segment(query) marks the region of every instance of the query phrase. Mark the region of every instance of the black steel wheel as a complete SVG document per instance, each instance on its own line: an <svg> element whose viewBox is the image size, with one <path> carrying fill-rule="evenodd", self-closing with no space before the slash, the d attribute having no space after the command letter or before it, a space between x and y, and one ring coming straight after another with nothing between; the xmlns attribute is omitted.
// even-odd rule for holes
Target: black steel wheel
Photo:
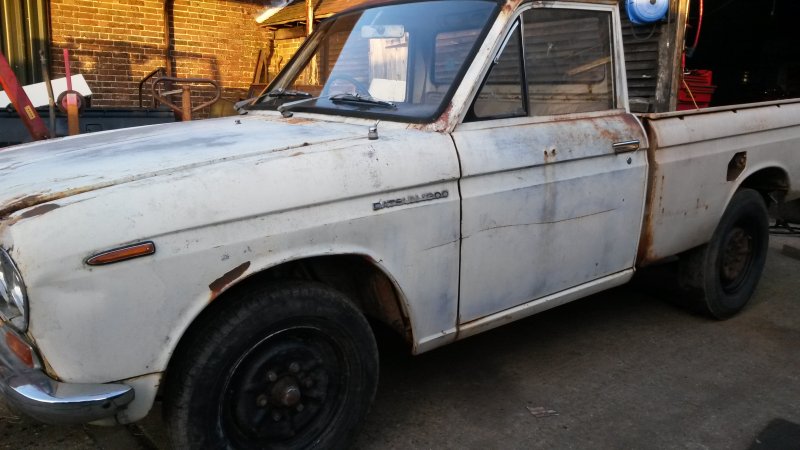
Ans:
<svg viewBox="0 0 800 450"><path fill-rule="evenodd" d="M735 194L725 211L709 243L681 256L679 271L680 284L696 307L716 318L723 319L731 317L744 308L755 290L764 268L767 254L769 235L768 212L761 194L751 189L742 189Z"/></svg>
<svg viewBox="0 0 800 450"><path fill-rule="evenodd" d="M248 292L193 330L168 372L165 401L165 417L173 447L180 448L292 449L307 448L346 448L367 412L374 397L378 377L377 350L371 330L363 315L341 294L323 285L312 283L288 283Z"/></svg>

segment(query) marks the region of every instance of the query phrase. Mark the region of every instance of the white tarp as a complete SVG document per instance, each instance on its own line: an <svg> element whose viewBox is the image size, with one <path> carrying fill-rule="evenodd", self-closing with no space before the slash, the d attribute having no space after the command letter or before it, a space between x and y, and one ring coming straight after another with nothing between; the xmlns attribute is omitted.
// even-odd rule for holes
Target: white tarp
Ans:
<svg viewBox="0 0 800 450"><path fill-rule="evenodd" d="M267 8L262 11L255 19L257 23L261 24L274 15L290 4L293 0L272 0Z"/></svg>
<svg viewBox="0 0 800 450"><path fill-rule="evenodd" d="M23 89L30 99L34 107L47 106L49 103L47 92L46 84L43 82L24 86ZM85 97L91 95L92 93L82 74L72 75L72 81L73 89ZM67 90L66 77L52 80L52 85L54 94L54 98L58 98L61 93ZM5 91L0 91L0 107L5 108L12 103Z"/></svg>

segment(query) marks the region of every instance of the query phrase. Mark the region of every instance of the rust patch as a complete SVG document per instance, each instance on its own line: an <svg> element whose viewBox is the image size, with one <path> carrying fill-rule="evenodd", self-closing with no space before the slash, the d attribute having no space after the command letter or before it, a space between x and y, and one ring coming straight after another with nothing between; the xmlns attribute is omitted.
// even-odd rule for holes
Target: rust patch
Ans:
<svg viewBox="0 0 800 450"><path fill-rule="evenodd" d="M293 118L289 118L284 122L291 124L305 124L314 122L313 120L305 118L301 118L291 117Z"/></svg>
<svg viewBox="0 0 800 450"><path fill-rule="evenodd" d="M20 215L18 219L25 219L37 216L42 215L53 210L60 208L60 205L53 203L47 203L49 204L44 204L36 207Z"/></svg>
<svg viewBox="0 0 800 450"><path fill-rule="evenodd" d="M653 250L655 213L654 206L656 203L658 194L655 188L658 171L658 165L656 161L655 154L658 147L658 143L657 136L652 132L647 123L645 123L645 130L649 136L650 147L647 152L648 162L648 173L646 197L643 224L636 261L636 267L645 266L659 259ZM663 182L661 187L663 190Z"/></svg>
<svg viewBox="0 0 800 450"><path fill-rule="evenodd" d="M447 105L447 107L437 122L437 123L441 125L442 130L446 129L449 125L454 106L452 102Z"/></svg>
<svg viewBox="0 0 800 450"><path fill-rule="evenodd" d="M595 129L599 133L602 138L610 142L614 142L620 140L618 130L613 130L608 128L608 122L604 120L600 121L593 120L589 122Z"/></svg>
<svg viewBox="0 0 800 450"><path fill-rule="evenodd" d="M545 163L552 163L557 161L556 154L557 156L557 149L555 147L549 150L545 149L543 153Z"/></svg>
<svg viewBox="0 0 800 450"><path fill-rule="evenodd" d="M229 285L244 274L244 273L249 267L251 263L248 261L229 271L214 281L208 286L211 291L211 300L214 300L225 287Z"/></svg>
<svg viewBox="0 0 800 450"><path fill-rule="evenodd" d="M733 156L728 165L726 181L730 182L732 181L736 181L742 173L743 173L747 166L747 152L738 152Z"/></svg>
<svg viewBox="0 0 800 450"><path fill-rule="evenodd" d="M501 13L507 15L512 13L521 2L520 0L510 0L506 1L502 8Z"/></svg>
<svg viewBox="0 0 800 450"><path fill-rule="evenodd" d="M0 218L3 218L17 211L41 204L50 202L64 198L112 186L120 182L107 182L85 187L65 190L52 193L48 192L31 195L0 205Z"/></svg>
<svg viewBox="0 0 800 450"><path fill-rule="evenodd" d="M454 106L452 102L451 102L440 116L432 123L414 124L409 124L408 129L414 129L424 131L442 132L448 130L450 124L451 116Z"/></svg>
<svg viewBox="0 0 800 450"><path fill-rule="evenodd" d="M16 211L28 208L47 201L46 197L50 194L46 194L41 194L31 195L18 199L14 200L1 208L0 209L0 217L4 217Z"/></svg>

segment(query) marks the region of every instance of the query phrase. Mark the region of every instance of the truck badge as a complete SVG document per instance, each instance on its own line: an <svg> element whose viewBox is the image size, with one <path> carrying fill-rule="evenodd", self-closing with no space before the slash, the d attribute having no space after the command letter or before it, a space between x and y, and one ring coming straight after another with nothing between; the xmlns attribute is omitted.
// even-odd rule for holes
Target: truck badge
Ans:
<svg viewBox="0 0 800 450"><path fill-rule="evenodd" d="M442 190L442 191L423 193L425 194L415 194L400 198L376 202L372 204L374 212L378 210L421 202L447 198L449 194L448 190Z"/></svg>

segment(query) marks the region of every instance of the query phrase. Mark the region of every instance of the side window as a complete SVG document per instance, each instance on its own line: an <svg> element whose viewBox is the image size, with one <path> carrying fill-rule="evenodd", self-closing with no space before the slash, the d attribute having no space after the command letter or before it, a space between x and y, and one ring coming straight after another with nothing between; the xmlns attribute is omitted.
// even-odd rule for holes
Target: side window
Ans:
<svg viewBox="0 0 800 450"><path fill-rule="evenodd" d="M529 106L532 116L552 115L598 111L613 109L615 103L611 40L611 14L607 12L566 9L537 8L526 11L522 14L524 25L525 64L528 83Z"/></svg>
<svg viewBox="0 0 800 450"><path fill-rule="evenodd" d="M527 115L526 100L524 85L524 70L521 52L521 29L520 22L517 22L514 27L499 55L495 61L474 102L466 120L470 121L514 117Z"/></svg>

